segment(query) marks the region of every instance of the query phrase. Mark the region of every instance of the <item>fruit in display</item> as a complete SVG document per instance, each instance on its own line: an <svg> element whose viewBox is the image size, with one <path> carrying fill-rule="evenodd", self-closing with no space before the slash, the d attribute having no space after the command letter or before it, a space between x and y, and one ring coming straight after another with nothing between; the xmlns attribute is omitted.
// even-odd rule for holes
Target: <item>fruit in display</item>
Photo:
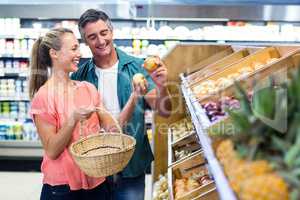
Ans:
<svg viewBox="0 0 300 200"><path fill-rule="evenodd" d="M260 176L256 176L250 177L241 184L241 188L239 194L239 199L244 200L287 200L289 199L288 190L288 186L285 182L281 177L274 173L268 173Z"/></svg>
<svg viewBox="0 0 300 200"><path fill-rule="evenodd" d="M154 183L153 188L153 200L167 200L169 199L169 195L168 186L167 177L165 176L160 175L159 178L159 180Z"/></svg>
<svg viewBox="0 0 300 200"><path fill-rule="evenodd" d="M211 178L208 176L208 172L207 170L203 170L196 173L194 173L189 177L188 178L176 179L174 184L175 198L176 199L180 198L184 196L189 192L201 186L208 184L212 182Z"/></svg>
<svg viewBox="0 0 300 200"><path fill-rule="evenodd" d="M178 150L180 151L175 150L175 156L176 160L180 160L181 159L192 154L192 151L190 150Z"/></svg>
<svg viewBox="0 0 300 200"><path fill-rule="evenodd" d="M275 62L279 59L277 58L271 58L267 60L266 63L268 64L274 62Z"/></svg>
<svg viewBox="0 0 300 200"><path fill-rule="evenodd" d="M236 98L240 101L240 108L231 110L227 109L230 118L236 129L236 134L221 142L217 148L216 154L222 165L232 187L240 199L247 200L263 200L275 200L283 199L300 200L300 194L300 113L300 70L292 75L292 79L286 83L274 85L272 79L269 85L251 94L253 100L250 101L245 91L238 85ZM272 119L276 123L271 123L267 119Z"/></svg>
<svg viewBox="0 0 300 200"><path fill-rule="evenodd" d="M272 171L272 168L268 162L264 160L256 160L258 161L244 162L239 162L241 163L234 162L236 166L231 165L230 167L227 166L227 174L229 181L230 184L234 191L238 193L241 191L241 183L242 183L249 178L259 176Z"/></svg>
<svg viewBox="0 0 300 200"><path fill-rule="evenodd" d="M172 134L172 141L175 141L180 139L187 135L195 133L193 126L190 120L186 119L181 120L176 122L176 124L171 125L170 129Z"/></svg>
<svg viewBox="0 0 300 200"><path fill-rule="evenodd" d="M253 62L253 66L254 70L257 70L265 66L264 65L264 64L259 62L255 62L254 64Z"/></svg>

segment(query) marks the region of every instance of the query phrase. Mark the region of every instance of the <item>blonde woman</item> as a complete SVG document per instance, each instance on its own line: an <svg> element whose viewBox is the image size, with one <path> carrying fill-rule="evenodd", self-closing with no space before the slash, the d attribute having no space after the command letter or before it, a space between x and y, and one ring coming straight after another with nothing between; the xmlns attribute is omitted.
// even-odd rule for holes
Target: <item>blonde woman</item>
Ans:
<svg viewBox="0 0 300 200"><path fill-rule="evenodd" d="M85 134L98 132L100 127L106 129L113 127L113 121L105 115L101 116L95 112L95 107L102 106L97 89L91 83L70 80L69 73L76 71L80 59L79 44L76 38L71 30L63 28L50 30L44 37L40 37L35 43L32 50L30 84L31 113L44 149L44 154L41 169L43 176L43 185L40 200L52 200L109 199L109 189L106 183L105 177L101 178L95 178L89 177L82 172L74 162L68 150L69 145L73 142L79 139L79 120L85 121L84 130Z"/></svg>

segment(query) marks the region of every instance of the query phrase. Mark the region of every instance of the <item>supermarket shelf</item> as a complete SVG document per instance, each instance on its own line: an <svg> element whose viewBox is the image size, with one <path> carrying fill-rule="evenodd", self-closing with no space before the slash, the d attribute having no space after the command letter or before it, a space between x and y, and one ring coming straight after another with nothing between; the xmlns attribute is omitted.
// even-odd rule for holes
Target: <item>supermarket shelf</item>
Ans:
<svg viewBox="0 0 300 200"><path fill-rule="evenodd" d="M1 97L0 95L0 101L30 101L29 97L27 96L3 96Z"/></svg>
<svg viewBox="0 0 300 200"><path fill-rule="evenodd" d="M250 1L240 1L240 3L233 1L188 1L191 3L181 4L176 1L169 0L153 1L122 1L122 3L118 1L108 1L104 3L89 0L87 2L95 8L107 11L113 20L120 19L134 20L140 18L146 18L150 16L154 18L173 18L174 21L179 18L184 19L196 18L200 19L203 18L212 20L225 21L229 19L245 20L281 21L299 21L300 17L298 14L300 9L297 0L293 0L294 3L289 3L286 1L266 1L269 3L259 3L255 4ZM23 2L25 1L13 1L16 3L2 4L0 8L0 17L36 18L36 16L46 19L52 18L56 19L59 17L65 19L78 19L87 6L86 1L81 3L73 3L77 1L60 2L62 1L49 1L49 0L39 4L33 3L33 1ZM297 14L290 14L291 11ZM257 0L253 2L262 2Z"/></svg>
<svg viewBox="0 0 300 200"><path fill-rule="evenodd" d="M133 40L148 40L149 44L164 44L165 41L188 42L224 42L228 43L233 42L242 43L246 42L257 43L287 43L300 43L300 40L278 40L274 39L266 40L259 40L251 38L248 38L244 40L238 39L233 39L235 38L229 39L213 38L209 38L203 37L192 39L174 37L158 38L154 38L134 37L127 37L125 38L114 38L114 42L118 45L132 45ZM12 57L18 59L28 59L29 55L29 53L25 55L20 56L19 54L9 54L5 53L7 54L0 54L0 58L10 58ZM19 39L19 37L17 36L10 36L8 37L4 35L0 35L0 39ZM35 39L37 38L31 37L31 39Z"/></svg>
<svg viewBox="0 0 300 200"><path fill-rule="evenodd" d="M170 128L168 130L168 166L169 168L172 164L172 156L173 158L172 151L172 144L171 146L172 141L172 137L171 133L172 135Z"/></svg>
<svg viewBox="0 0 300 200"><path fill-rule="evenodd" d="M22 158L28 157L41 158L43 155L43 151L42 147L41 142L37 141L30 141L12 140L9 140L5 141L0 141L0 157L24 157Z"/></svg>
<svg viewBox="0 0 300 200"><path fill-rule="evenodd" d="M218 192L219 192L220 199L225 200L235 200L237 199L229 184L220 164L215 156L211 145L211 141L206 132L204 127L207 127L209 122L207 118L204 118L205 114L204 110L197 106L198 102L191 98L191 94L186 87L186 83L184 79L183 75L181 75L182 83L181 87L188 109L190 112L192 120L199 138L205 156L208 162L210 171L214 178Z"/></svg>
<svg viewBox="0 0 300 200"><path fill-rule="evenodd" d="M28 73L29 75L28 71L26 72L20 72L22 73L16 72L1 72L0 70L0 77L4 77L8 78L12 77L11 78L21 77L25 78L29 76Z"/></svg>
<svg viewBox="0 0 300 200"><path fill-rule="evenodd" d="M195 133L196 132L192 131L190 133L186 135L181 138L178 139L174 141L171 141L171 146L174 146L178 144L182 141L194 135Z"/></svg>
<svg viewBox="0 0 300 200"><path fill-rule="evenodd" d="M0 54L0 59L8 59L12 58L22 60L27 60L29 57L28 53L27 55L23 55L21 56L18 54Z"/></svg>
<svg viewBox="0 0 300 200"><path fill-rule="evenodd" d="M31 141L15 140L3 140L1 141L0 139L0 146L3 147L15 147L20 148L18 147L23 148L41 148L42 146L41 142L39 141Z"/></svg>

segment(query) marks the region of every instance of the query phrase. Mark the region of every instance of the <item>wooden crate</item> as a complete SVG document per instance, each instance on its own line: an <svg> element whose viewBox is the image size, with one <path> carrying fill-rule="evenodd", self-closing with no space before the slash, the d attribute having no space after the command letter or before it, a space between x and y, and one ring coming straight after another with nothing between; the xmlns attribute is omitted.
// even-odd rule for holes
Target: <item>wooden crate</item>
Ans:
<svg viewBox="0 0 300 200"><path fill-rule="evenodd" d="M184 151L182 150L190 151L192 156L193 155L200 151L201 148L199 140L197 135L193 127L194 126L187 125L187 123L191 123L189 118L187 117L186 117L179 120L177 122L173 123L168 127L170 127L168 131L168 167L169 167L179 162L185 158L186 156L178 160L175 155L175 151ZM172 130L182 131L185 132L190 132L182 137L175 140L172 133Z"/></svg>
<svg viewBox="0 0 300 200"><path fill-rule="evenodd" d="M207 80L217 81L220 78L228 77L227 76L238 72L238 70L244 67L248 67L252 66L252 63L255 62L265 63L268 59L273 58L279 58L280 56L279 52L277 51L275 47L268 47L263 49L262 49L248 56L241 60L237 63L234 63L227 67L223 70L215 72L208 77L200 80L200 81L194 83L191 88L193 91L195 87L203 82Z"/></svg>
<svg viewBox="0 0 300 200"><path fill-rule="evenodd" d="M198 70L197 67L197 63L199 63L218 53L219 52L223 51L226 49L230 48L230 45L214 44L206 44L202 45L196 44L191 44L179 43L164 57L163 58L164 63L165 63L168 70L168 80L174 82L180 82L179 74L184 73L189 73L193 71Z"/></svg>
<svg viewBox="0 0 300 200"><path fill-rule="evenodd" d="M212 189L194 198L191 199L193 200L218 200L220 199L216 188L212 188Z"/></svg>
<svg viewBox="0 0 300 200"><path fill-rule="evenodd" d="M173 144L175 141L176 140L181 140L181 138L175 138L172 131L174 131L174 135L176 130L176 132L183 132L190 131L194 130L194 129L193 125L189 116L185 115L185 116L174 122L169 125L169 129L171 132L171 140Z"/></svg>
<svg viewBox="0 0 300 200"><path fill-rule="evenodd" d="M288 54L280 58L275 62L270 63L265 65L261 68L253 72L247 77L237 80L241 83L247 88L253 86L254 81L260 80L264 79L270 75L280 70L284 70L295 67L293 56L297 56L300 50L296 50L296 51L288 53ZM263 59L266 60L270 58L275 58L270 56L275 55L279 56L279 52L275 48L271 47L265 49L257 54L257 56L253 55L248 56L242 61L227 68L223 71L214 74L205 80L211 80L215 81L222 77L225 77L235 72L239 69L245 66L249 66L249 63L262 61ZM231 85L221 90L217 93L204 96L200 96L196 94L196 96L199 102L204 103L213 100L213 101L219 99L223 96L232 96L234 93L234 87L232 83ZM297 58L298 62L299 60L298 56Z"/></svg>
<svg viewBox="0 0 300 200"><path fill-rule="evenodd" d="M193 173L198 173L202 171L207 171L205 158L202 152L200 152L174 165L168 169L168 176L169 182L168 180L170 195L170 199L175 199L174 189L173 187L176 179L186 178L190 177ZM211 190L215 188L215 185L213 181L212 181L208 183L208 184L200 186L191 191L188 192L183 196L177 199L180 200L189 200L198 197L202 194L204 194Z"/></svg>
<svg viewBox="0 0 300 200"><path fill-rule="evenodd" d="M195 132L194 134L188 135L181 140L171 144L171 162L169 166L169 167L175 165L188 157L196 154L202 151L201 148L201 146L198 138ZM192 154L176 160L175 151L183 151L183 150L192 152L190 153Z"/></svg>
<svg viewBox="0 0 300 200"><path fill-rule="evenodd" d="M193 73L186 77L188 82L191 87L199 82L203 79L218 71L221 71L228 66L239 61L250 54L250 51L247 49L243 49L229 55L217 60L217 61L204 67L200 70Z"/></svg>
<svg viewBox="0 0 300 200"><path fill-rule="evenodd" d="M179 43L166 54L162 59L166 66L168 70L168 89L170 93L171 97L172 107L172 114L170 117L166 118L159 116L156 112L154 118L155 124L153 128L155 133L154 136L154 154L155 160L153 168L153 181L157 180L160 174L165 174L168 168L168 164L166 158L168 155L167 146L168 148L168 128L166 125L178 120L184 116L185 112L185 105L182 99L180 84L181 80L180 79L179 74L187 72L197 70L192 66L194 65L202 60L204 60L213 55L228 48L231 45L225 44L201 44L201 45L193 43Z"/></svg>
<svg viewBox="0 0 300 200"><path fill-rule="evenodd" d="M217 60L219 60L227 56L232 54L233 52L234 54L234 51L232 47L230 46L228 47L222 51L218 52L217 53L212 55L204 60L201 61L194 65L193 68L198 69L194 71L190 71L189 74L192 74L198 71L200 71L207 66L213 63Z"/></svg>

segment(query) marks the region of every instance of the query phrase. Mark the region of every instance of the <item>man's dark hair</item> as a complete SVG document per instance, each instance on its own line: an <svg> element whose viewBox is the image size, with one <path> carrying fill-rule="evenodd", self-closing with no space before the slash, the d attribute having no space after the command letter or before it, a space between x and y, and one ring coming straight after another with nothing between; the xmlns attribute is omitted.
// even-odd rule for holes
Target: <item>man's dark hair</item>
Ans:
<svg viewBox="0 0 300 200"><path fill-rule="evenodd" d="M108 15L104 12L99 10L93 9L88 9L80 16L78 24L79 31L83 40L85 41L85 35L83 30L85 26L89 23L91 23L95 22L99 20L101 20L106 23L108 27L111 31L113 30L113 26L112 25L111 20Z"/></svg>

